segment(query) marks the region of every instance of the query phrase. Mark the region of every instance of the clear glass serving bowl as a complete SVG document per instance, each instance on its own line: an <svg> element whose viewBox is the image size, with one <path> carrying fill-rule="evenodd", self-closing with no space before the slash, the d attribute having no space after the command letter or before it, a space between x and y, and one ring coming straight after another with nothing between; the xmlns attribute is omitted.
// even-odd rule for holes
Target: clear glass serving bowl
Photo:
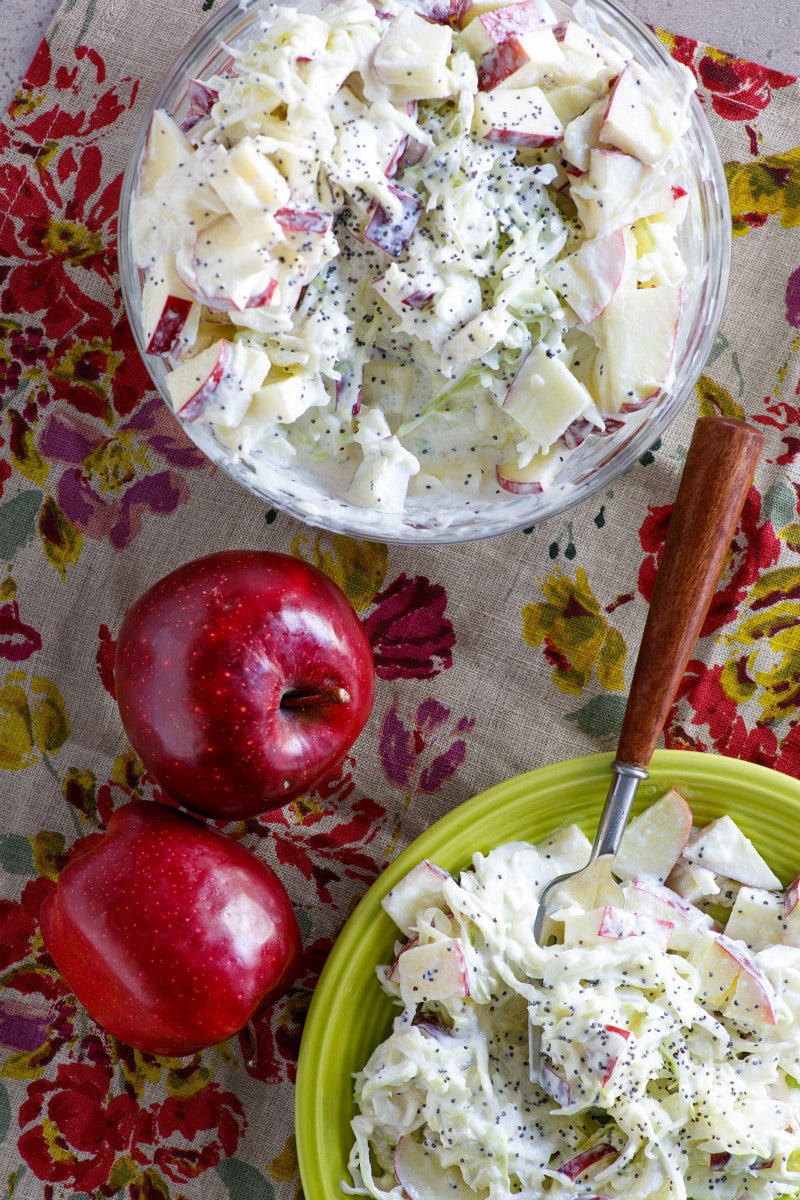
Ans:
<svg viewBox="0 0 800 1200"><path fill-rule="evenodd" d="M330 476L280 465L265 479L246 458L235 459L206 426L181 422L195 444L234 480L266 502L312 525L348 535L389 542L416 544L454 543L504 534L528 528L556 515L608 487L656 442L690 397L715 342L724 306L730 267L731 225L727 190L720 156L702 107L695 96L691 104L691 123L687 138L688 213L681 229L680 249L688 269L682 288L682 305L674 358L674 384L639 411L630 414L621 428L602 437L590 436L570 455L557 481L538 494L512 495L504 491L466 499L454 489L451 496L409 497L403 513L380 512L354 505ZM188 42L142 118L133 142L121 192L119 219L119 265L123 298L134 337L153 381L168 405L166 383L169 368L161 357L147 354L141 314L142 275L133 258L130 225L131 203L136 194L146 135L154 108L165 108L180 122L189 113L189 80L207 78L229 66L231 48L243 47L252 36L264 0L231 0ZM645 67L677 70L664 45L650 29L613 0L552 0L552 7L565 16L573 12L585 23L587 12L605 33L620 40Z"/></svg>

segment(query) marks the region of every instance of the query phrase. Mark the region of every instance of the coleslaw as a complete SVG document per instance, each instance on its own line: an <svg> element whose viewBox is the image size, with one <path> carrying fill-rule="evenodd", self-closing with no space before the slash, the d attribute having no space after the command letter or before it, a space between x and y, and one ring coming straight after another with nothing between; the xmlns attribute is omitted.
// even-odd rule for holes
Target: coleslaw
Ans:
<svg viewBox="0 0 800 1200"><path fill-rule="evenodd" d="M392 1031L356 1077L349 1192L399 1200L535 1197L629 1197L633 1200L763 1200L797 1193L800 1178L800 922L795 926L796 884L784 892L763 863L761 886L752 887L713 870L714 850L725 835L735 850L743 836L728 825L693 831L685 852L670 869L670 887L654 875L637 876L620 862L623 898L569 895L550 924L552 944L538 945L532 937L538 894L548 880L585 863L590 843L574 826L538 846L511 842L475 859L457 879L429 863L419 864L384 902L404 935L393 962L379 968L380 983L399 1005Z"/></svg>

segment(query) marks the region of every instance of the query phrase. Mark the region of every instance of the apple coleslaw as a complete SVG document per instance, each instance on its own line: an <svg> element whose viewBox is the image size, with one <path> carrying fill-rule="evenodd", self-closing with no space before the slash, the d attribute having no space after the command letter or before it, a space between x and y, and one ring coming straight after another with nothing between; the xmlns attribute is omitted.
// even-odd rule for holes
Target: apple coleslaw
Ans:
<svg viewBox="0 0 800 1200"><path fill-rule="evenodd" d="M683 145L694 78L679 64L659 76L585 18L566 17L544 0L421 1L421 11L398 0L334 0L317 10L268 4L255 35L218 76L189 83L190 115L179 124L163 109L152 114L131 221L135 260L143 274L142 315L147 349L169 363L169 401L182 420L205 423L230 455L263 470L290 461L337 472L352 503L400 512L408 494L539 491L553 480L569 452L589 435L609 432L670 384L684 273L678 235L687 210Z"/></svg>
<svg viewBox="0 0 800 1200"><path fill-rule="evenodd" d="M542 946L532 938L538 893L550 879L587 862L590 843L574 825L540 844L510 843L475 858L458 879L429 862L420 863L382 901L401 933L394 961L379 968L379 981L399 1006L390 1036L377 1047L355 1081L354 1140L345 1192L387 1200L508 1200L512 1197L611 1200L759 1200L797 1194L800 1183L800 912L797 881L786 890L731 819L724 817L695 830L685 801L673 790L631 823L614 864L623 894L596 895L583 875L553 914Z"/></svg>

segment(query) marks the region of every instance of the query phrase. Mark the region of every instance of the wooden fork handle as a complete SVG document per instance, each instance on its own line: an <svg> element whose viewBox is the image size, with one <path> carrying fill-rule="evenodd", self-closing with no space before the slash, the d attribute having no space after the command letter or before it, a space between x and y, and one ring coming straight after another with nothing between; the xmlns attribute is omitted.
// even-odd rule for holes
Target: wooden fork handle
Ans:
<svg viewBox="0 0 800 1200"><path fill-rule="evenodd" d="M764 439L763 434L741 421L724 417L705 417L697 421L678 490L633 677L617 753L619 762L647 768L709 609L746 499Z"/></svg>

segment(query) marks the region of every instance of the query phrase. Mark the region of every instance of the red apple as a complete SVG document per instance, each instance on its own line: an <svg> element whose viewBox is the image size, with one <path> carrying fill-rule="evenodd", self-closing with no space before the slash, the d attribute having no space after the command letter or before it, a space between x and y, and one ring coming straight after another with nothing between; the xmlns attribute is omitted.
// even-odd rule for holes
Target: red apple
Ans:
<svg viewBox="0 0 800 1200"><path fill-rule="evenodd" d="M55 889L41 905L40 924L46 948L76 996L102 1028L132 1046L153 1055L183 1056L223 1040L244 1027L256 1012L287 989L295 976L302 947L296 916L282 884L271 868L239 843L191 817L161 804L136 800L117 810L109 820L106 835L72 860L61 872Z"/></svg>
<svg viewBox="0 0 800 1200"><path fill-rule="evenodd" d="M279 807L312 788L340 762L369 718L374 694L374 670L371 646L345 594L320 570L291 556L263 551L232 550L189 562L160 580L136 602L125 617L119 634L115 667L117 699L124 729L148 770L173 797L192 810L221 819L238 819Z"/></svg>

